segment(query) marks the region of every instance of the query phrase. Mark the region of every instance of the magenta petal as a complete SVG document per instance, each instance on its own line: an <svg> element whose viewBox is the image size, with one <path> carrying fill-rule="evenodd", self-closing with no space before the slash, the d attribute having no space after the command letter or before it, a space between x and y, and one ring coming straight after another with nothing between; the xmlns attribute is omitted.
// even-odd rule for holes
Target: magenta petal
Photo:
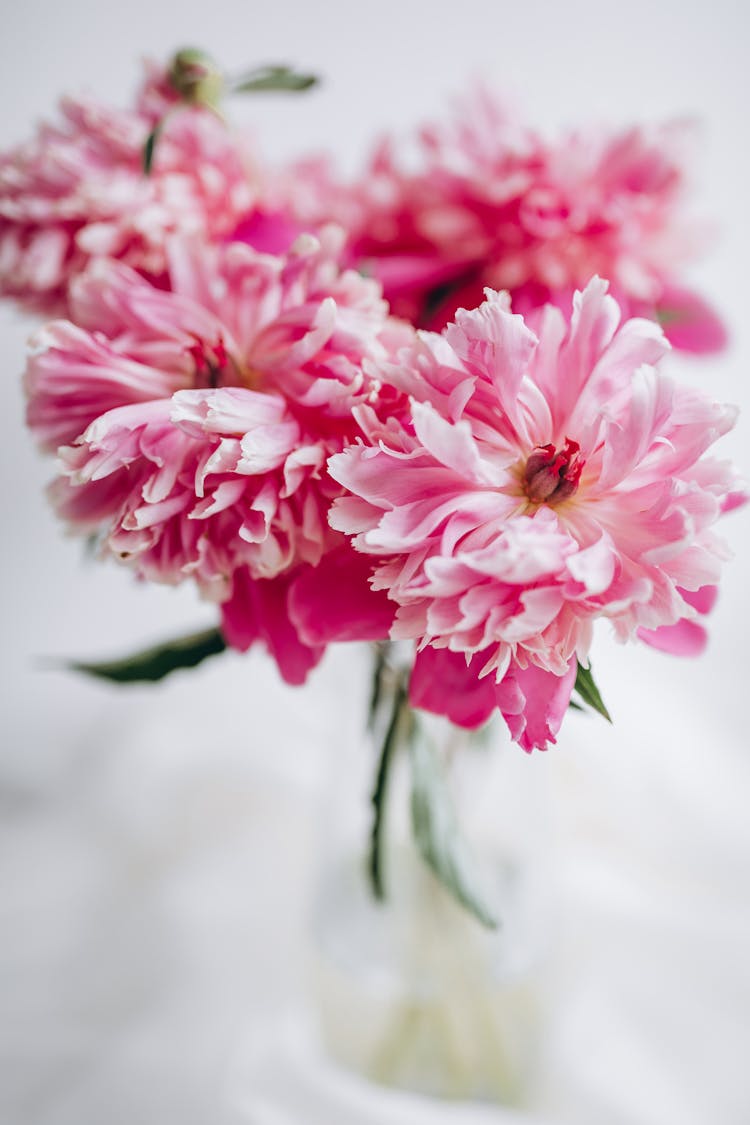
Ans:
<svg viewBox="0 0 750 1125"><path fill-rule="evenodd" d="M737 490L726 495L721 502L721 510L724 515L745 505L748 501L748 493L744 490Z"/></svg>
<svg viewBox="0 0 750 1125"><path fill-rule="evenodd" d="M416 656L409 686L409 696L412 706L446 717L459 726L471 729L478 727L488 719L495 707L495 686L491 676L479 680L478 673L485 661L478 656L467 667L465 654L427 647Z"/></svg>
<svg viewBox="0 0 750 1125"><path fill-rule="evenodd" d="M544 749L549 741L554 743L567 709L575 681L577 666L574 658L564 676L558 676L532 665L523 670L513 664L499 685L489 676L479 680L478 673L485 661L480 653L467 665L463 654L428 647L417 655L410 683L410 700L412 705L447 717L458 726L473 728L487 720L497 705L501 711L513 738L526 752L536 748Z"/></svg>
<svg viewBox="0 0 750 1125"><path fill-rule="evenodd" d="M577 661L573 659L564 675L559 676L533 665L523 669L512 665L501 682L494 686L497 704L502 712L513 738L528 752L535 748L545 749L548 742L554 743L568 707L577 672Z"/></svg>
<svg viewBox="0 0 750 1125"><path fill-rule="evenodd" d="M369 583L374 564L373 558L355 552L348 544L325 555L316 567L309 566L300 570L291 584L289 599L290 616L301 638L310 645L320 645L335 641L370 641L387 639L397 607L384 592L372 590Z"/></svg>
<svg viewBox="0 0 750 1125"><path fill-rule="evenodd" d="M719 591L717 586L713 585L705 585L694 591L689 591L682 588L678 588L681 595L685 601L699 612L704 615L708 614L713 608L717 600Z"/></svg>
<svg viewBox="0 0 750 1125"><path fill-rule="evenodd" d="M243 242L262 253L271 254L281 254L287 252L295 240L302 232L304 228L282 212L265 210L256 208L243 217L227 240Z"/></svg>
<svg viewBox="0 0 750 1125"><path fill-rule="evenodd" d="M662 626L654 630L638 629L637 634L642 641L659 650L673 655L690 657L699 655L705 650L708 639L708 632L701 624L683 618L675 624L667 626Z"/></svg>
<svg viewBox="0 0 750 1125"><path fill-rule="evenodd" d="M700 296L690 291L676 287L665 287L656 309L656 314L670 343L677 349L699 355L716 353L724 349L728 341L727 331L717 312Z"/></svg>
<svg viewBox="0 0 750 1125"><path fill-rule="evenodd" d="M302 641L292 623L288 611L289 580L286 575L268 580L253 580L247 570L239 570L234 573L232 597L222 605L222 631L226 640L233 647L245 652L256 641L263 642L274 659L284 680L293 685L303 684L310 670L318 663L324 652L323 646L309 646Z"/></svg>
<svg viewBox="0 0 750 1125"><path fill-rule="evenodd" d="M398 296L413 289L427 289L441 285L453 279L461 267L450 261L445 261L436 253L431 256L416 254L393 254L370 260L365 257L363 264L365 273L371 273L376 277L390 297Z"/></svg>

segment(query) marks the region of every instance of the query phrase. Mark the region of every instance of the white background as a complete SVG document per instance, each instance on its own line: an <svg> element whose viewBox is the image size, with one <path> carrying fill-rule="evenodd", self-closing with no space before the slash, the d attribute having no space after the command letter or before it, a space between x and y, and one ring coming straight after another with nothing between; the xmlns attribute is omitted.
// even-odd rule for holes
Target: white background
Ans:
<svg viewBox="0 0 750 1125"><path fill-rule="evenodd" d="M0 1120L45 1125L223 1122L226 1070L244 1032L255 1032L272 1045L276 1015L302 995L304 939L316 799L324 768L320 747L333 727L341 749L357 753L358 709L364 687L347 654L334 655L303 692L283 688L263 656L228 657L159 687L119 693L42 666L49 657L110 655L211 622L211 612L190 593L137 586L123 569L83 561L79 545L63 537L42 497L50 471L24 431L20 375L29 320L0 308L2 528L2 757L0 761L0 997ZM715 251L694 269L694 281L726 314L734 343L719 360L671 359L675 372L746 410L724 447L748 471L750 332L747 313L750 254L748 24L743 3L477 2L207 2L107 4L26 0L7 9L0 44L0 145L23 140L64 90L88 89L113 103L126 103L142 56L163 57L182 44L204 46L233 71L259 62L288 61L323 74L323 88L298 100L272 99L235 105L236 116L253 124L265 153L279 159L325 147L353 169L376 133L434 118L476 75L511 93L539 126L604 120L614 124L696 115L703 127L695 170L695 203L720 229ZM725 521L734 552L711 624L712 646L701 660L683 663L644 649L619 649L602 634L594 663L616 725L571 717L558 748L528 766L553 781L564 910L562 1007L549 1069L546 1111L553 1120L600 1125L744 1125L750 1118L748 1047L750 915L750 766L746 733L749 523L743 511ZM271 1087L264 1094L281 1121L316 1121L314 1102L282 1118L283 1094ZM375 1103L373 1120L395 1120L395 1110Z"/></svg>

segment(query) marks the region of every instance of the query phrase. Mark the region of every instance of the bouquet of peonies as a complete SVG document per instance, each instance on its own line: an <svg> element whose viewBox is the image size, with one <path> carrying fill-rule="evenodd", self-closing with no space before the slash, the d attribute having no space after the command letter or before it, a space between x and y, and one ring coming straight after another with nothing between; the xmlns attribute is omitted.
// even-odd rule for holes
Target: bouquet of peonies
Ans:
<svg viewBox="0 0 750 1125"><path fill-rule="evenodd" d="M680 285L680 271L703 240L683 208L682 129L573 132L548 142L480 89L452 122L423 129L411 154L381 143L356 182L344 182L326 160L271 169L221 115L224 94L308 88L315 79L282 67L266 67L231 80L201 51L179 51L166 69L151 65L129 111L67 97L57 124L42 127L34 140L0 157L0 293L52 318L32 336L26 374L29 425L42 448L58 457L50 498L64 522L144 579L173 584L191 580L216 607L217 628L117 662L77 667L113 680L155 679L226 648L266 647L288 684L301 684L332 642L376 641L372 720L381 734L371 868L375 892L382 893L379 829L390 758L398 745L418 746L422 710L475 730L499 710L514 740L527 751L554 743L568 707L590 706L608 716L589 666L594 621L606 617L617 635L685 656L700 652L726 549L715 528L720 516L746 499L732 466L710 449L734 424L735 411L675 381L660 365L669 348L708 354L725 344L723 324L703 298ZM490 922L440 833L444 820L433 807L440 761L424 783L425 755L415 752L415 825L424 857L463 903Z"/></svg>

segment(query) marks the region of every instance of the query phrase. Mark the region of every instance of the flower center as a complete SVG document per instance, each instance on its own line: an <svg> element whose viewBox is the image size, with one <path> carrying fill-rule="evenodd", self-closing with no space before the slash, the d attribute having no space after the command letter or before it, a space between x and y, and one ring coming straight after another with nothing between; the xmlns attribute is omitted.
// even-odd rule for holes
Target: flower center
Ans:
<svg viewBox="0 0 750 1125"><path fill-rule="evenodd" d="M210 344L204 339L195 335L193 344L187 346L185 350L192 358L195 365L195 381L197 387L215 388L225 381L222 377L229 363L229 357L221 334L214 343Z"/></svg>
<svg viewBox="0 0 750 1125"><path fill-rule="evenodd" d="M579 480L585 461L580 455L580 448L578 443L566 437L564 446L558 450L552 444L536 447L527 460L523 478L526 495L533 502L554 505L571 496L577 491Z"/></svg>
<svg viewBox="0 0 750 1125"><path fill-rule="evenodd" d="M194 342L185 348L185 352L192 358L194 365L194 384L196 388L203 389L231 386L238 386L253 390L262 390L262 373L240 362L227 348L220 333L212 343L196 334L191 334Z"/></svg>

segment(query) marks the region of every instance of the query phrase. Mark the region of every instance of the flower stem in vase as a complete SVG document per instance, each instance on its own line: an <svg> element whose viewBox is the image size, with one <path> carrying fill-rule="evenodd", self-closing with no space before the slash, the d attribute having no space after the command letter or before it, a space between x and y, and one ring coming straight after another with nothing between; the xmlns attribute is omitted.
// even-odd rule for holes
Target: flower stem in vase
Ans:
<svg viewBox="0 0 750 1125"><path fill-rule="evenodd" d="M356 839L348 841L324 873L316 915L318 999L323 1036L333 1058L377 1082L435 1096L517 1104L522 1101L538 1050L541 1004L540 913L540 884L528 859L528 818L519 813L525 838L517 845L503 802L522 802L529 788L491 776L513 764L529 765L525 755L512 755L515 748L493 745L499 733L468 732L410 709L404 675L381 660L373 730L380 753L372 795L371 853L362 869L351 858L360 853L368 833L359 820ZM467 829L470 844L456 836L458 824Z"/></svg>

